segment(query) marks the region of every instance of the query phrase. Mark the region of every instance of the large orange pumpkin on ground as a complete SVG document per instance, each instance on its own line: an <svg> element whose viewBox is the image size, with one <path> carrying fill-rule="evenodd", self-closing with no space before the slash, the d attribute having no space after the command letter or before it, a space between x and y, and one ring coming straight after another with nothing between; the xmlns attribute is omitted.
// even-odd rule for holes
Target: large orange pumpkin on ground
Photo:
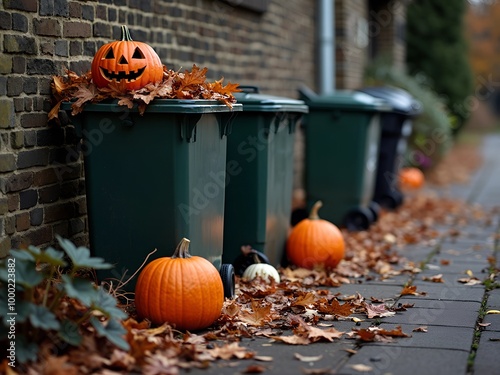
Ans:
<svg viewBox="0 0 500 375"><path fill-rule="evenodd" d="M412 190L421 188L425 182L425 177L423 173L420 169L413 167L405 167L400 169L399 176L399 181L400 187L404 190Z"/></svg>
<svg viewBox="0 0 500 375"><path fill-rule="evenodd" d="M143 87L149 83L153 83L159 81L163 78L163 65L159 57L152 47L145 43L132 40L127 26L122 26L121 33L122 31L121 40L111 42L104 45L98 50L94 57L91 68L93 82L99 87L107 87L111 81L121 82L125 82L127 90L137 90Z"/></svg>
<svg viewBox="0 0 500 375"><path fill-rule="evenodd" d="M319 217L318 210L322 206L322 202L318 200L311 209L309 217L301 221L293 227L286 243L286 250L288 258L292 263L300 267L311 269L318 267L323 267L326 269L333 269L344 258L345 252L345 242L341 231L332 223Z"/></svg>
<svg viewBox="0 0 500 375"><path fill-rule="evenodd" d="M172 257L162 257L151 262L141 271L135 289L135 304L138 315L142 318L146 318L156 324L162 324L167 322L180 330L197 330L207 328L220 316L224 300L224 290L222 280L219 272L212 263L203 257L189 255L189 239L183 238L177 247Z"/></svg>

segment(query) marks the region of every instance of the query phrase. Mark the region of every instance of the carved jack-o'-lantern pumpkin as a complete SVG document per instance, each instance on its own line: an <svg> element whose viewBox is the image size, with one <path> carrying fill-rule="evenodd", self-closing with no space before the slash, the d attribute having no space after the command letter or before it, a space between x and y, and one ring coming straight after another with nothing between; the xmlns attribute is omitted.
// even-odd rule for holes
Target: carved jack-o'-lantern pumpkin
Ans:
<svg viewBox="0 0 500 375"><path fill-rule="evenodd" d="M162 79L163 75L163 64L153 48L145 43L132 40L127 26L122 26L122 30L121 40L111 42L104 45L98 50L94 57L92 64L92 78L95 84L99 87L105 87L112 81L124 81L128 90L140 89L149 83L153 83Z"/></svg>

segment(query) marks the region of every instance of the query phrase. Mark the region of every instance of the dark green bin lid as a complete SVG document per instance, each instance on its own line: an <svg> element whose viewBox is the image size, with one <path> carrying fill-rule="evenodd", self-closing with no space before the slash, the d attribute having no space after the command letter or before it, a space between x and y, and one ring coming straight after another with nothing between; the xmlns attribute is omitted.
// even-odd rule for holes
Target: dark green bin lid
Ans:
<svg viewBox="0 0 500 375"><path fill-rule="evenodd" d="M248 112L280 112L303 113L307 113L309 109L303 100L291 99L291 98L269 95L260 94L258 88L253 86L240 86L239 88L244 91L237 93L234 94L238 104L239 103L243 105L243 111Z"/></svg>
<svg viewBox="0 0 500 375"><path fill-rule="evenodd" d="M223 103L216 100L190 99L155 99L147 105L145 113L206 113L221 112L242 111L242 105L237 103L233 103L231 108ZM121 112L119 108L128 109L126 106L119 106L117 100L105 101L97 103L92 103L84 105L84 111L93 112ZM63 102L61 106L61 110L71 110L71 102ZM138 112L136 103L133 108L129 110L132 112Z"/></svg>
<svg viewBox="0 0 500 375"><path fill-rule="evenodd" d="M303 88L302 87L299 91L300 96L310 108L319 109L333 109L344 110L367 111L373 112L378 111L388 111L392 109L388 102L359 91L343 90L337 90L330 94L318 95L311 91Z"/></svg>

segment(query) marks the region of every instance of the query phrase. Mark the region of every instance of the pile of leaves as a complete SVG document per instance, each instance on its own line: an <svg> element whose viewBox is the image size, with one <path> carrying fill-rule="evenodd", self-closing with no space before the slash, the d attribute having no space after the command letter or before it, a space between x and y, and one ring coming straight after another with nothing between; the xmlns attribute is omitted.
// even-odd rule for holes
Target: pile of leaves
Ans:
<svg viewBox="0 0 500 375"><path fill-rule="evenodd" d="M399 250L410 244L432 242L440 235L435 228L439 224L450 224L470 220L487 223L491 216L479 208L458 201L420 192L408 198L400 209L390 212L382 212L380 218L369 230L362 232L344 232L348 251L345 258L332 273L321 269L309 270L292 267L280 268L281 283L267 283L260 279L249 281L237 279L236 296L233 300L226 300L220 317L209 329L202 332L182 332L167 324L156 326L136 317L133 300L120 306L128 315L121 320L123 342L119 345L108 339L115 337L116 327L110 330L109 337L101 336L91 323L84 324L79 345L65 345L55 332L42 338L38 359L14 369L10 373L93 374L113 374L139 372L146 374L177 374L181 368L205 368L219 360L246 360L269 361L273 359L250 350L241 344L241 339L261 337L289 345L309 345L319 342L333 342L342 339L360 341L386 341L410 336L399 327L389 331L373 325L362 329L357 323L369 319L379 319L401 313L413 306L396 304L399 295L424 295L426 293L409 284L390 300L383 300L376 296L346 295L342 293L342 284L362 283L368 280L383 280L406 274L409 281L420 272L419 265L406 260ZM65 309L58 312L70 311L72 316L83 308L77 294L64 299ZM351 321L351 331L340 331L335 327L338 321ZM0 367L6 369L6 361Z"/></svg>
<svg viewBox="0 0 500 375"><path fill-rule="evenodd" d="M86 103L95 103L110 99L117 100L117 104L132 108L136 105L140 115L144 114L148 104L154 99L194 99L217 100L230 107L237 101L232 94L239 91L238 85L233 83L223 84L224 78L211 82L207 82L206 76L208 68L200 69L197 65L193 65L192 69L182 72L174 71L163 65L163 78L160 82L148 84L139 90L128 90L124 81L111 81L107 87L99 88L92 82L92 75L90 71L80 75L70 70L66 70L66 76L54 76L51 86L54 104L48 116L49 120L57 119L61 103L67 101L72 101L72 116L82 112Z"/></svg>

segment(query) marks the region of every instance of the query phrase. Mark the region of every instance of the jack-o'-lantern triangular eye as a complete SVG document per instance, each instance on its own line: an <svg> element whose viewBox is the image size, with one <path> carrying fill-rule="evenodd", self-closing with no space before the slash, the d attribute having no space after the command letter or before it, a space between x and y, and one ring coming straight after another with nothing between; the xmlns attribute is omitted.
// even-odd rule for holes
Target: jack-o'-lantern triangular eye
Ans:
<svg viewBox="0 0 500 375"><path fill-rule="evenodd" d="M116 58L114 56L113 48L109 48L108 52L106 54L105 58L108 59L112 59Z"/></svg>
<svg viewBox="0 0 500 375"><path fill-rule="evenodd" d="M143 59L145 58L141 50L139 49L141 48L136 47L132 56L132 58L139 59Z"/></svg>

